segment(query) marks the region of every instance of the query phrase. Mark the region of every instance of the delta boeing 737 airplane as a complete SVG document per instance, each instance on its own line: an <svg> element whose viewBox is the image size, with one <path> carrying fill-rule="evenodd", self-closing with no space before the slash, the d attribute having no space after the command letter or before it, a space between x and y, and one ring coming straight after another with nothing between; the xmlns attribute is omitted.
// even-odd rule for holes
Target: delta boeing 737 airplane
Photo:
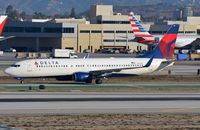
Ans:
<svg viewBox="0 0 200 130"><path fill-rule="evenodd" d="M151 73L157 70L160 70L171 64L170 60L173 59L174 49L177 37L177 34L179 29L179 25L173 25L168 31L161 41L159 42L158 46L154 48L154 50L146 54L142 57L138 58L94 58L72 59L34 59L21 61L14 64L5 70L5 73L22 81L27 78L62 77L72 76L74 81L81 82L92 83L93 79L98 84L102 83L102 79L106 77L110 77L114 75L138 75L142 74ZM166 64L168 65L163 65Z"/></svg>
<svg viewBox="0 0 200 130"><path fill-rule="evenodd" d="M132 30L134 34L135 39L134 39L136 42L148 44L154 43L156 42L156 38L157 36L160 40L163 36L164 35L154 35L154 36L147 31L137 19L133 14L133 12L131 12L127 15L129 16L129 20L131 24ZM178 33L178 37L176 43L176 47L179 47L177 48L183 47L191 43L198 38L200 37L196 35L179 34Z"/></svg>

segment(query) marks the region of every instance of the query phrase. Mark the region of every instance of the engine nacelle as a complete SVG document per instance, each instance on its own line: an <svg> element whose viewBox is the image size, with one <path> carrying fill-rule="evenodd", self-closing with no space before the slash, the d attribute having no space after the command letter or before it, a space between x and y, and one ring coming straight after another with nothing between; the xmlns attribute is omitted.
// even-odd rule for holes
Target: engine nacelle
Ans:
<svg viewBox="0 0 200 130"><path fill-rule="evenodd" d="M91 83L93 78L92 74L91 73L83 72L77 72L79 73L74 73L73 78L74 76L74 80L78 82L82 82Z"/></svg>

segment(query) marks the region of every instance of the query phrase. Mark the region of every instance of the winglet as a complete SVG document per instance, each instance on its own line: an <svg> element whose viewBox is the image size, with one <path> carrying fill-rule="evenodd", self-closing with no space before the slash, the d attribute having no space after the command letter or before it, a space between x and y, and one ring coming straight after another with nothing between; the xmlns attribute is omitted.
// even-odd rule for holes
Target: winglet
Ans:
<svg viewBox="0 0 200 130"><path fill-rule="evenodd" d="M151 64L154 58L154 56L152 56L144 67L149 67Z"/></svg>

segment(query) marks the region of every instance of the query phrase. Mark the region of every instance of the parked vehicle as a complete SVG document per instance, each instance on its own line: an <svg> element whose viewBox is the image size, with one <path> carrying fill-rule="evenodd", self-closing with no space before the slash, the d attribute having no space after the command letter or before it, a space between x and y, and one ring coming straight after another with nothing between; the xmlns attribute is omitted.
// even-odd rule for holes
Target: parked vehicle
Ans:
<svg viewBox="0 0 200 130"><path fill-rule="evenodd" d="M66 49L54 49L53 52L53 57L56 58L77 58L77 55L75 55L75 51L74 50Z"/></svg>
<svg viewBox="0 0 200 130"><path fill-rule="evenodd" d="M127 54L132 54L134 51L130 49L126 49L125 52Z"/></svg>
<svg viewBox="0 0 200 130"><path fill-rule="evenodd" d="M10 49L5 49L4 52L11 52L15 53L16 51L16 49L12 48L8 48Z"/></svg>
<svg viewBox="0 0 200 130"><path fill-rule="evenodd" d="M102 53L112 54L116 51L110 48L105 48L101 50L101 54Z"/></svg>
<svg viewBox="0 0 200 130"><path fill-rule="evenodd" d="M177 60L188 60L189 59L189 55L187 54L178 54L177 56Z"/></svg>

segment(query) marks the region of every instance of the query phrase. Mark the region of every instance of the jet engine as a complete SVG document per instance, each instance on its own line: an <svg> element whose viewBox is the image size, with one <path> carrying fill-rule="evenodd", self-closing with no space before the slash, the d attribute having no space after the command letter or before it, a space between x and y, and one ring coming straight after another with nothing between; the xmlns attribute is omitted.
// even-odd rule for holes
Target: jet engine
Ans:
<svg viewBox="0 0 200 130"><path fill-rule="evenodd" d="M76 72L78 73L74 73L73 77L75 81L80 82L92 83L93 75L91 73L83 72Z"/></svg>

